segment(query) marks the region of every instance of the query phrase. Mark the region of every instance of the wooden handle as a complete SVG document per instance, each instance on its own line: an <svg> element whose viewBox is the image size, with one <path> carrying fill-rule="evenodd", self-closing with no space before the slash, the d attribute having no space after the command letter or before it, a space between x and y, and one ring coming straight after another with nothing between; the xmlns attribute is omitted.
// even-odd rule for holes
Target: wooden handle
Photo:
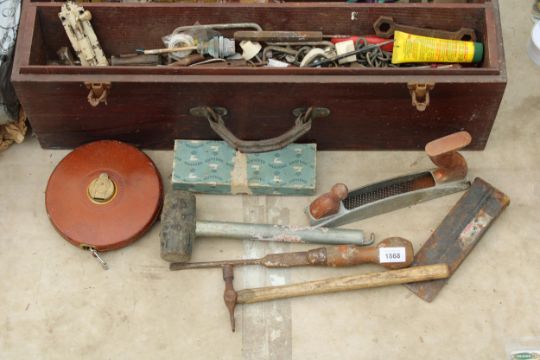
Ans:
<svg viewBox="0 0 540 360"><path fill-rule="evenodd" d="M377 247L376 259L375 263L380 264L389 269L398 269L408 267L411 265L414 260L414 250L411 242L401 237L391 237L380 242Z"/></svg>
<svg viewBox="0 0 540 360"><path fill-rule="evenodd" d="M241 290L237 292L237 304L243 304L261 302L279 299L336 292L378 287L430 280L448 278L450 274L448 265L444 264L436 264L382 272L364 274L319 280L289 285L249 289Z"/></svg>
<svg viewBox="0 0 540 360"><path fill-rule="evenodd" d="M398 237L392 237L384 240L375 246L371 247L364 247L352 245L342 245L326 248L326 265L332 267L353 266L368 263L379 264L389 269L396 269L408 267L414 261L414 251L411 242L405 239Z"/></svg>
<svg viewBox="0 0 540 360"><path fill-rule="evenodd" d="M309 209L311 216L316 219L320 219L326 216L332 215L338 212L340 207L340 202L345 199L348 195L348 189L346 185L341 183L337 183L332 187L330 191L320 196L311 203Z"/></svg>
<svg viewBox="0 0 540 360"><path fill-rule="evenodd" d="M466 161L462 155L457 152L471 143L472 137L467 131L462 131L434 140L425 145L425 151L435 165L439 167L434 173L434 176L437 182L443 182L462 179L466 176L468 170Z"/></svg>

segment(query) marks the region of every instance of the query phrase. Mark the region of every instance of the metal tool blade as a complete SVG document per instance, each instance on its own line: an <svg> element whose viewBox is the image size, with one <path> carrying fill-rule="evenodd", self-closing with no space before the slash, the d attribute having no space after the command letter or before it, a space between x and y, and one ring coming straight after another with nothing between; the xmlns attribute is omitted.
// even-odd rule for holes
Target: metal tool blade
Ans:
<svg viewBox="0 0 540 360"><path fill-rule="evenodd" d="M350 192L348 197L341 203L338 213L319 219L315 219L307 212L310 219L310 224L315 227L335 227L364 219L437 198L457 192L466 190L470 186L470 182L465 179L443 183L436 183L431 172L421 172L395 178L361 187Z"/></svg>
<svg viewBox="0 0 540 360"><path fill-rule="evenodd" d="M217 261L200 262L184 263L171 263L169 267L171 271L179 270L194 269L217 268L222 267L228 265L232 266L245 265L257 265L261 263L261 259L239 259L241 260Z"/></svg>

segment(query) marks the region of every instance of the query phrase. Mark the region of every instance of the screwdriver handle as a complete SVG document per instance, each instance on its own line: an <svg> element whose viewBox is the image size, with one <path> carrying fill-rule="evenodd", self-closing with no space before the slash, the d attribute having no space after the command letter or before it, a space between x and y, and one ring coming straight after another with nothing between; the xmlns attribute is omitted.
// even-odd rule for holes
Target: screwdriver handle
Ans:
<svg viewBox="0 0 540 360"><path fill-rule="evenodd" d="M343 267L371 263L376 263L378 247L363 248L352 246L335 246L326 248L326 266L331 267Z"/></svg>
<svg viewBox="0 0 540 360"><path fill-rule="evenodd" d="M309 261L309 255L312 251L316 252L324 250L326 248L318 248L308 251L283 253L269 254L260 259L259 264L264 266L268 268L285 268L299 266L303 266L312 265Z"/></svg>
<svg viewBox="0 0 540 360"><path fill-rule="evenodd" d="M270 268L284 268L300 266L317 266L340 267L356 265L373 262L376 260L376 256L377 248L373 247L369 248L363 248L359 246L351 245L346 245L342 246L331 246L318 248L307 251L301 252L280 253L267 255L260 260L260 265Z"/></svg>
<svg viewBox="0 0 540 360"><path fill-rule="evenodd" d="M353 266L368 263L379 264L389 269L397 269L410 266L414 258L414 251L411 242L405 239L398 237L392 237L382 241L374 247L364 247L345 245L335 246L326 248L326 266L333 267Z"/></svg>
<svg viewBox="0 0 540 360"><path fill-rule="evenodd" d="M285 268L299 266L315 266L342 267L358 265L368 263L380 264L390 269L394 269L408 267L412 262L414 257L414 253L412 245L408 240L397 237L382 240L377 246L371 247L364 247L353 245L345 245L322 247L303 252L298 252L270 254L262 258L259 264L269 268Z"/></svg>

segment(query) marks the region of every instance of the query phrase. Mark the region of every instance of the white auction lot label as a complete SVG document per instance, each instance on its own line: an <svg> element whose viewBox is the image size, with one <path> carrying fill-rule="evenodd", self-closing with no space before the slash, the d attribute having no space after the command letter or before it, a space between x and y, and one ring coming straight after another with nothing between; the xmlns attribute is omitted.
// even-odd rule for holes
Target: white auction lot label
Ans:
<svg viewBox="0 0 540 360"><path fill-rule="evenodd" d="M380 247L379 250L379 259L380 263L392 263L405 262L406 260L405 251L405 247Z"/></svg>

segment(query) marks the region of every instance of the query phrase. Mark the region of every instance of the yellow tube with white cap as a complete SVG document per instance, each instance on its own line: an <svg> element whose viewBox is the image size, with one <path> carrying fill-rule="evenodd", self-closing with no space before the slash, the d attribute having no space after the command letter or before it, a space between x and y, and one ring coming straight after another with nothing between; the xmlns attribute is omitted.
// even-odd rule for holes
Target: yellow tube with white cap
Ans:
<svg viewBox="0 0 540 360"><path fill-rule="evenodd" d="M452 40L441 39L410 34L399 31L395 31L394 36L394 46L392 60L392 64L413 63L477 63L482 61L484 49L483 44L479 42Z"/></svg>

